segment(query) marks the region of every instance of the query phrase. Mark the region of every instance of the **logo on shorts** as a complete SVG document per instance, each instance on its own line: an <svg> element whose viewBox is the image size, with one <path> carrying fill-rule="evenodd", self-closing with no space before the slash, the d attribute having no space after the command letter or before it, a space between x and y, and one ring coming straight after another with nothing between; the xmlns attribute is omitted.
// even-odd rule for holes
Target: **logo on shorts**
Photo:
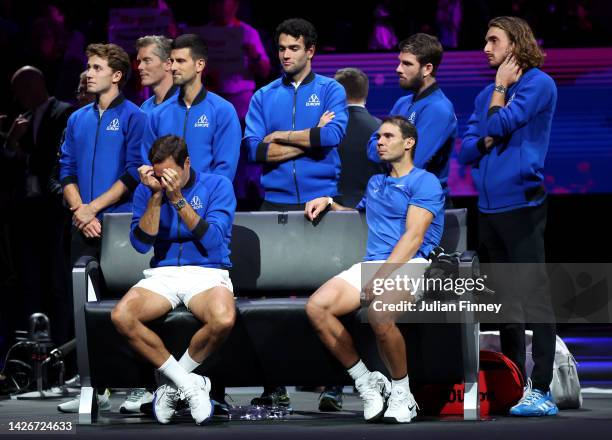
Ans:
<svg viewBox="0 0 612 440"><path fill-rule="evenodd" d="M507 103L508 104L510 104L513 100L515 98L516 92L514 92L509 99Z"/></svg>
<svg viewBox="0 0 612 440"><path fill-rule="evenodd" d="M320 106L320 101L317 95L316 94L312 94L309 98L306 104L307 107L312 106Z"/></svg>
<svg viewBox="0 0 612 440"><path fill-rule="evenodd" d="M209 123L207 118L206 115L202 114L198 119L194 125L194 127L205 127L203 128L209 127Z"/></svg>
<svg viewBox="0 0 612 440"><path fill-rule="evenodd" d="M409 122L411 122L413 124L415 123L416 115L416 113L417 112L413 111L408 118Z"/></svg>
<svg viewBox="0 0 612 440"><path fill-rule="evenodd" d="M120 129L120 125L119 120L120 119L116 118L111 121L111 123L107 126L106 130L109 131L117 131Z"/></svg>
<svg viewBox="0 0 612 440"><path fill-rule="evenodd" d="M200 209L204 206L203 205L199 197L197 195L195 196L194 196L190 202L190 204L194 210Z"/></svg>

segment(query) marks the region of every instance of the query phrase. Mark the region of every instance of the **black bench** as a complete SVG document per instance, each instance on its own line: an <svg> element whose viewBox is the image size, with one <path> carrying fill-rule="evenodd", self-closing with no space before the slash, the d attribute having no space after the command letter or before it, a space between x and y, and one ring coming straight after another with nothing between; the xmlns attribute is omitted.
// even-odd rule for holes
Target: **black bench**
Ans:
<svg viewBox="0 0 612 440"><path fill-rule="evenodd" d="M331 212L315 225L305 219L303 213L252 212L236 214L233 227L231 276L238 310L236 325L221 350L206 360L196 371L231 386L258 386L265 382L292 385L352 384L344 368L328 353L311 327L304 309L308 296L328 279L360 260L364 254L368 228L364 216L355 212ZM134 352L115 330L109 314L119 298L142 277L142 270L148 268L151 254L138 254L129 243L130 214L108 214L104 216L101 258L99 262L90 257L82 257L73 268L73 285L78 367L82 385L79 419L81 423L91 423L98 416L94 388L101 387L128 388L156 386L151 365ZM478 324L413 324L401 326L407 345L411 383L466 383L464 418L475 419L478 414L477 389L478 367ZM184 353L192 335L202 324L182 306L149 325L159 334L171 353L177 358ZM361 355L370 369L386 370L378 355L375 340L369 325L363 324L358 311L342 319L353 336ZM448 210L445 217L445 230L442 245L446 251L466 251L466 210ZM465 252L461 270L471 275L473 254ZM443 352L445 361L439 361Z"/></svg>

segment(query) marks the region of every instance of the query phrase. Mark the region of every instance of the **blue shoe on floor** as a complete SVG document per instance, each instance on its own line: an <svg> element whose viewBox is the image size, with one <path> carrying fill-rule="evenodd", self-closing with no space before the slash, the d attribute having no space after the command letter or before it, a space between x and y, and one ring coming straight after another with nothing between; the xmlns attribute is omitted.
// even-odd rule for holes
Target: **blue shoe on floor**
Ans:
<svg viewBox="0 0 612 440"><path fill-rule="evenodd" d="M330 412L341 411L342 409L343 399L342 386L336 386L334 387L326 387L324 391L319 398L319 411Z"/></svg>
<svg viewBox="0 0 612 440"><path fill-rule="evenodd" d="M550 390L545 393L537 389L532 388L532 383L530 378L528 380L523 396L516 405L510 409L510 414L514 416L524 416L528 417L547 416L553 416L558 414L558 409L552 397Z"/></svg>

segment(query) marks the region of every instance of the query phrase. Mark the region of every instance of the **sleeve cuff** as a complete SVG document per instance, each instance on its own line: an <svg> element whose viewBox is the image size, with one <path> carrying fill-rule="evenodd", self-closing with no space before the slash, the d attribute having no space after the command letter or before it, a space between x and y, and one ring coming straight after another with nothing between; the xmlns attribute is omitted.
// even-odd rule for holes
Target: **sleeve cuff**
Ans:
<svg viewBox="0 0 612 440"><path fill-rule="evenodd" d="M201 218L200 220L192 231L192 233L197 240L201 240L207 231L209 227L210 226L208 222Z"/></svg>
<svg viewBox="0 0 612 440"><path fill-rule="evenodd" d="M264 143L262 142L257 145L255 158L256 162L267 162L267 155L269 144L270 143Z"/></svg>
<svg viewBox="0 0 612 440"><path fill-rule="evenodd" d="M309 129L309 136L310 146L313 147L320 147L322 146L321 141L321 127L314 127Z"/></svg>
<svg viewBox="0 0 612 440"><path fill-rule="evenodd" d="M148 234L141 229L140 226L136 226L134 230L134 237L139 241L143 243L148 245L152 245L154 244L156 239L156 234L155 236L151 235Z"/></svg>
<svg viewBox="0 0 612 440"><path fill-rule="evenodd" d="M66 176L60 182L62 187L64 187L70 184L78 184L78 180L76 176Z"/></svg>
<svg viewBox="0 0 612 440"><path fill-rule="evenodd" d="M499 111L502 107L500 106L494 106L490 108L489 109L487 114L487 118L491 117L493 115Z"/></svg>
<svg viewBox="0 0 612 440"><path fill-rule="evenodd" d="M132 175L127 172L126 172L118 179L122 182L122 184L123 182L130 192L134 192L139 183Z"/></svg>

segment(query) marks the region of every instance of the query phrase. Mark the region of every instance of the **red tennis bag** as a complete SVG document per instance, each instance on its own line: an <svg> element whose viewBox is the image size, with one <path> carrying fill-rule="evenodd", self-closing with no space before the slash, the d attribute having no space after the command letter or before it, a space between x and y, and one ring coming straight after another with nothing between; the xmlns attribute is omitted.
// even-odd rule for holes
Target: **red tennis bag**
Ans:
<svg viewBox="0 0 612 440"><path fill-rule="evenodd" d="M510 408L522 397L524 381L518 367L509 359L501 353L485 350L481 350L480 355L479 390L480 406L480 415L485 416L491 414L507 414ZM415 392L415 397L420 408L426 415L463 415L464 389L464 384L446 385L424 385Z"/></svg>

